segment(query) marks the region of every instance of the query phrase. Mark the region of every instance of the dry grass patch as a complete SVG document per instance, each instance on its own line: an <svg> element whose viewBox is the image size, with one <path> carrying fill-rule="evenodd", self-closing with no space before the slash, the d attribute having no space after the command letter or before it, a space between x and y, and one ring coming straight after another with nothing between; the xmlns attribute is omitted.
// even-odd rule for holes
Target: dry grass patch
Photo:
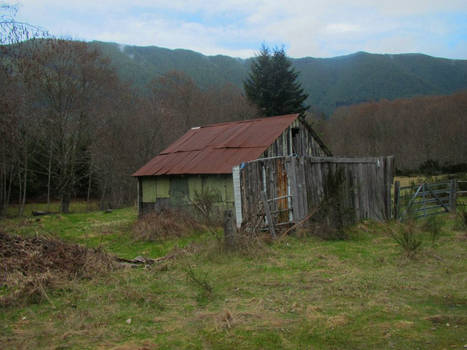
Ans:
<svg viewBox="0 0 467 350"><path fill-rule="evenodd" d="M170 210L163 210L165 211L148 213L136 221L133 227L133 234L136 239L147 241L153 241L170 238L181 237L189 235L196 231L201 231L204 227L196 221L192 216L185 212Z"/></svg>

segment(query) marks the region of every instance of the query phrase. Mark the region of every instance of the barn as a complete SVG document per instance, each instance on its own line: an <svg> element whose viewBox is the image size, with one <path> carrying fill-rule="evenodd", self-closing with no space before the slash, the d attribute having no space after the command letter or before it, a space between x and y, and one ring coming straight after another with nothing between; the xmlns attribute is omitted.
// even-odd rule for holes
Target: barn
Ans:
<svg viewBox="0 0 467 350"><path fill-rule="evenodd" d="M233 167L255 159L290 155L317 156L331 156L330 152L311 127L298 113L280 116L215 124L192 128L162 152L133 174L138 179L138 199L139 215L162 208L173 207L189 207L197 194L207 190L215 194L215 206L223 208L233 208L235 199Z"/></svg>

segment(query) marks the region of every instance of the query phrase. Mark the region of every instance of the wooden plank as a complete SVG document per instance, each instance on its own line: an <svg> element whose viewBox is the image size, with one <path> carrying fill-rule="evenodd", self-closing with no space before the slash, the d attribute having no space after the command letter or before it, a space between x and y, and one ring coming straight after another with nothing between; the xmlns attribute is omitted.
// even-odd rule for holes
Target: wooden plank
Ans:
<svg viewBox="0 0 467 350"><path fill-rule="evenodd" d="M276 201L282 199L289 198L293 197L290 195L283 195L285 196L281 196L270 199L268 199L268 202Z"/></svg>
<svg viewBox="0 0 467 350"><path fill-rule="evenodd" d="M392 218L391 211L392 206L391 191L394 175L394 169L395 161L394 156L389 156L388 158L387 156L386 169L386 175L385 179L386 191L386 205L387 215L386 219L390 219Z"/></svg>
<svg viewBox="0 0 467 350"><path fill-rule="evenodd" d="M273 238L277 237L276 236L276 234L274 224L267 199L266 194L263 190L261 193L261 197L263 204L267 221L268 227L269 225L269 230Z"/></svg>
<svg viewBox="0 0 467 350"><path fill-rule="evenodd" d="M307 214L306 191L306 187L304 169L303 158L298 158L295 164L296 164L297 188L297 200L299 212L298 217L301 221Z"/></svg>
<svg viewBox="0 0 467 350"><path fill-rule="evenodd" d="M378 159L369 157L365 158L360 158L340 157L308 157L311 158L312 162L319 163L355 163L359 164L368 163L376 163Z"/></svg>
<svg viewBox="0 0 467 350"><path fill-rule="evenodd" d="M235 246L235 231L233 225L233 214L231 210L228 210L224 211L224 221L223 225L224 229L224 243L226 248L229 249L233 249Z"/></svg>
<svg viewBox="0 0 467 350"><path fill-rule="evenodd" d="M294 222L298 222L299 218L299 213L300 213L299 209L298 198L297 180L296 173L296 157L290 157L286 163L286 170L288 174L288 179L290 187L290 194L292 198L292 213Z"/></svg>

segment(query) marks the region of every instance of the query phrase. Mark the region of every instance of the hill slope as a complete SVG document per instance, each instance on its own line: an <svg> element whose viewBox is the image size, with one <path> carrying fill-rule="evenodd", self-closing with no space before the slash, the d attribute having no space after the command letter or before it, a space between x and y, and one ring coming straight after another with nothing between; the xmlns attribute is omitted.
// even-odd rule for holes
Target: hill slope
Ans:
<svg viewBox="0 0 467 350"><path fill-rule="evenodd" d="M330 114L336 107L366 101L425 95L450 94L456 91L467 89L467 60L455 60L440 58L419 54L408 54L388 55L359 52L351 55L329 58L307 58L291 59L295 67L301 73L300 79L306 91L310 96L307 102L316 108ZM170 70L179 70L189 74L201 87L216 86L231 83L240 87L248 72L251 59L242 59L219 55L215 56L206 56L193 51L179 49L173 50L156 47L125 46L112 43L92 42L111 58L119 74L124 80L131 81L138 87L143 89L150 80Z"/></svg>

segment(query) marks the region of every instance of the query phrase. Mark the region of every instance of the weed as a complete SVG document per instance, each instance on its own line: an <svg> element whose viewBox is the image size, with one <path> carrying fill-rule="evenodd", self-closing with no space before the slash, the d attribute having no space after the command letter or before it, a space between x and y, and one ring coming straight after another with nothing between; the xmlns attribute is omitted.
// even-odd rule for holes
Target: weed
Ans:
<svg viewBox="0 0 467 350"><path fill-rule="evenodd" d="M443 219L439 216L436 215L428 217L423 226L424 230L430 233L430 236L433 247L441 234L443 225Z"/></svg>
<svg viewBox="0 0 467 350"><path fill-rule="evenodd" d="M467 206L465 205L461 205L457 207L456 220L455 225L455 229L459 230L463 230L467 229Z"/></svg>
<svg viewBox="0 0 467 350"><path fill-rule="evenodd" d="M212 225L214 220L218 219L214 212L214 204L219 200L220 194L215 190L209 187L205 187L200 191L195 191L193 200L191 201L193 205L195 210L204 223L208 225Z"/></svg>
<svg viewBox="0 0 467 350"><path fill-rule="evenodd" d="M218 191L209 187L204 187L201 192L195 191L194 198L191 203L198 217L205 226L208 231L219 241L223 239L221 234L220 236L218 228L221 226L221 217L220 213L219 208L215 208L215 203L219 201L220 195Z"/></svg>
<svg viewBox="0 0 467 350"><path fill-rule="evenodd" d="M198 292L196 298L199 304L203 305L207 304L213 295L214 289L212 285L208 281L208 273L197 272L191 264L187 264L185 270L187 280L194 285Z"/></svg>
<svg viewBox="0 0 467 350"><path fill-rule="evenodd" d="M415 255L421 247L422 242L418 234L419 233L416 225L414 221L411 220L399 225L398 225L397 229L391 229L390 233L395 242L402 248L408 257L414 257Z"/></svg>

